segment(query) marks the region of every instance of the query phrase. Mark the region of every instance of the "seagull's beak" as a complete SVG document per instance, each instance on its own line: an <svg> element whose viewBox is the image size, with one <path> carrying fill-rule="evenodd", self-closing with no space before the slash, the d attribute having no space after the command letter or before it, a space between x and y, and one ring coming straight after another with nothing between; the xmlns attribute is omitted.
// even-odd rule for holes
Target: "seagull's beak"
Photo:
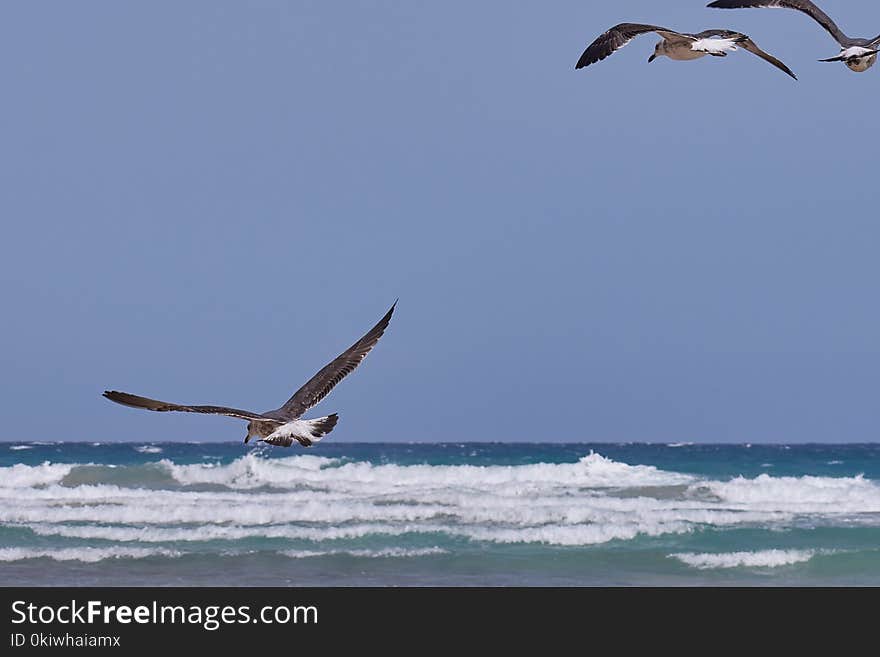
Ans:
<svg viewBox="0 0 880 657"><path fill-rule="evenodd" d="M654 61L657 57L657 55L656 54L652 54L648 59L648 63L650 63Z"/></svg>
<svg viewBox="0 0 880 657"><path fill-rule="evenodd" d="M250 439L250 435L246 435L244 440L244 444L246 444L248 443Z"/></svg>

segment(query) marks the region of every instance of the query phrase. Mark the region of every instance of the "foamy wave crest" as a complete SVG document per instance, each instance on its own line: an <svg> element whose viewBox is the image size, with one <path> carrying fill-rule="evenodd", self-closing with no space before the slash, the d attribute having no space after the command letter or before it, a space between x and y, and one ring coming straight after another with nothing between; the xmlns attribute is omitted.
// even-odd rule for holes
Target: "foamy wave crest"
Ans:
<svg viewBox="0 0 880 657"><path fill-rule="evenodd" d="M578 464L584 470L580 472L574 471L573 475L579 477L585 476L592 486L603 487L665 486L688 483L694 481L694 477L678 473L663 471L653 466L639 465L630 465L611 460L593 452L589 456L583 457Z"/></svg>
<svg viewBox="0 0 880 657"><path fill-rule="evenodd" d="M226 465L211 463L204 463L189 465L179 465L168 459L163 459L158 463L167 470L175 480L184 485L207 484L217 484L236 489L245 489L266 486L290 487L298 485L310 475L339 462L335 459L311 455L304 455L275 459L264 459L251 453Z"/></svg>
<svg viewBox="0 0 880 657"><path fill-rule="evenodd" d="M263 459L250 454L227 465L202 464L178 465L164 458L160 463L183 485L210 483L241 489L265 486L290 487L331 485L335 488L343 487L349 492L389 492L414 486L500 487L504 486L519 487L526 485L578 486L592 488L676 485L690 483L695 479L686 475L662 471L652 466L628 465L592 453L575 463L510 466L487 466L375 465L365 462L343 463L338 459L306 455L275 459Z"/></svg>
<svg viewBox="0 0 880 657"><path fill-rule="evenodd" d="M788 477L759 476L718 482L648 466L624 464L592 453L575 462L508 466L371 464L307 455L268 459L251 454L226 464L177 464L167 458L157 463L117 467L49 464L4 468L11 477L0 477L0 521L45 537L157 546L176 543L262 539L320 542L355 540L366 536L441 535L481 542L528 543L575 546L691 532L706 528L761 527L786 528L806 518L812 524L845 514L848 523L880 526L880 486L864 478Z"/></svg>
<svg viewBox="0 0 880 657"><path fill-rule="evenodd" d="M817 552L813 550L790 550L773 549L751 552L713 553L682 553L669 555L688 565L700 569L725 569L746 567L759 568L772 568L810 561Z"/></svg>
<svg viewBox="0 0 880 657"><path fill-rule="evenodd" d="M405 534L434 533L443 528L432 524L410 524L398 525L383 523L372 523L330 527L300 526L287 524L243 526L239 525L209 525L170 527L135 527L119 525L87 525L41 524L20 525L41 536L59 536L69 538L94 539L118 542L159 543L173 542L232 541L255 538L285 539L315 541L346 540L362 538L366 536L399 536Z"/></svg>
<svg viewBox="0 0 880 657"><path fill-rule="evenodd" d="M673 533L688 533L694 526L683 520L670 522L661 520L652 521L643 517L632 521L621 518L602 524L549 525L538 527L512 528L491 528L481 527L464 530L462 534L474 540L502 543L539 543L566 546L579 546L600 544L616 540L631 540L640 535L651 536Z"/></svg>
<svg viewBox="0 0 880 657"><path fill-rule="evenodd" d="M53 464L48 461L36 466L30 466L21 464L5 467L0 467L0 488L28 488L59 483L70 471L75 466L71 464Z"/></svg>
<svg viewBox="0 0 880 657"><path fill-rule="evenodd" d="M880 513L880 485L861 476L840 478L808 476L798 477L774 477L764 473L754 478L738 477L726 482L705 482L698 486L706 488L723 501L753 510L769 510L793 513Z"/></svg>
<svg viewBox="0 0 880 657"><path fill-rule="evenodd" d="M33 446L29 445L11 445L10 444L9 449L13 451L28 450L33 449Z"/></svg>
<svg viewBox="0 0 880 657"><path fill-rule="evenodd" d="M287 550L279 553L285 556L297 559L338 555L342 555L366 558L407 558L429 556L449 553L448 551L438 547L424 548L415 548L411 549L394 547L375 550L360 549L356 550L331 550L327 551L313 550Z"/></svg>
<svg viewBox="0 0 880 657"><path fill-rule="evenodd" d="M157 446L149 445L135 446L135 450L141 453L151 454L162 453L162 448Z"/></svg>
<svg viewBox="0 0 880 657"><path fill-rule="evenodd" d="M308 455L266 461L247 456L227 465L177 465L171 462L110 471L99 466L78 468L60 484L31 489L23 497L18 489L6 496L0 488L0 522L26 527L39 535L77 539L150 544L264 538L320 542L357 539L369 535L439 534L485 542L583 545L689 531L700 524L725 525L774 519L773 513L752 514L708 507L704 501L682 497L693 477L658 470L649 466L632 466L592 454L574 463L509 466L409 466L348 463ZM143 489L128 485L131 471L144 481L150 471L169 473L169 480L185 487ZM118 471L126 485L93 482L110 480ZM189 484L217 484L216 489L191 488Z"/></svg>
<svg viewBox="0 0 880 657"><path fill-rule="evenodd" d="M9 562L33 559L46 558L58 561L77 561L89 563L93 563L110 559L141 559L151 557L175 557L180 556L180 552L158 548L127 548L111 547L107 548L80 547L76 548L42 549L18 548L0 548L0 562Z"/></svg>

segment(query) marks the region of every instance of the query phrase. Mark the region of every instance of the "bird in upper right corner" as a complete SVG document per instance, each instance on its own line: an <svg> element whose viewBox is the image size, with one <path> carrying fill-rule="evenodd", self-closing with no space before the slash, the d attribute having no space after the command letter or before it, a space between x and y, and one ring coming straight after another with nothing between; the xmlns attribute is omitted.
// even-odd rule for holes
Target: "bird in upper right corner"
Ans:
<svg viewBox="0 0 880 657"><path fill-rule="evenodd" d="M574 68L580 69L605 59L640 35L655 32L663 39L655 44L654 52L648 59L649 63L664 55L675 61L690 61L710 55L716 57L726 57L728 53L741 48L763 59L796 80L796 75L780 60L759 48L747 35L726 29L710 29L695 34L679 32L655 25L628 23L622 23L611 28L595 39L584 51Z"/></svg>
<svg viewBox="0 0 880 657"><path fill-rule="evenodd" d="M731 9L738 8L789 8L805 13L816 21L834 37L841 47L841 51L838 56L826 59L818 60L824 62L842 62L851 70L855 72L863 72L870 68L875 63L880 45L880 35L873 39L855 38L848 37L836 24L832 19L810 0L716 0L706 6L713 8Z"/></svg>

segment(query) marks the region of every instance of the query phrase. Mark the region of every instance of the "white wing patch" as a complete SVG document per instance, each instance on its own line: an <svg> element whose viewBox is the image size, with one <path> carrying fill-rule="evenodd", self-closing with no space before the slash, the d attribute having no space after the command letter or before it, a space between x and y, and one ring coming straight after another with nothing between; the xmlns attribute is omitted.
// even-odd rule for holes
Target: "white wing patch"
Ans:
<svg viewBox="0 0 880 657"><path fill-rule="evenodd" d="M691 49L700 52L705 52L711 54L720 54L726 52L737 50L736 39L726 38L706 38L695 40L691 45Z"/></svg>
<svg viewBox="0 0 880 657"><path fill-rule="evenodd" d="M327 418L316 418L318 419L308 420L297 419L289 422L277 428L274 432L264 439L268 444L276 441L288 439L297 440L298 438L305 439L312 442L319 442L325 434L319 430L321 422Z"/></svg>
<svg viewBox="0 0 880 657"><path fill-rule="evenodd" d="M846 59L852 58L856 58L875 53L877 49L873 49L860 46L853 46L842 51L840 56Z"/></svg>

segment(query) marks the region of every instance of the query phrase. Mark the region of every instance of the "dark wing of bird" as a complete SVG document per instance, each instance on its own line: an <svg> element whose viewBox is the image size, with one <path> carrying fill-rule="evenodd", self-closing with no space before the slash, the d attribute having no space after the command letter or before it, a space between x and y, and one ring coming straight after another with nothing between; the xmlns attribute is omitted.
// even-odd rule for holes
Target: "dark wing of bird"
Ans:
<svg viewBox="0 0 880 657"><path fill-rule="evenodd" d="M280 408L266 414L272 417L288 420L299 418L309 409L317 404L345 377L353 371L364 359L381 338L389 323L396 306L396 302L380 321L352 346L324 367L304 385Z"/></svg>
<svg viewBox="0 0 880 657"><path fill-rule="evenodd" d="M704 31L694 35L699 38L703 38L718 37L722 38L735 39L738 46L756 55L784 72L796 80L796 75L780 60L764 51L750 38L746 35L735 31L718 29L714 29Z"/></svg>
<svg viewBox="0 0 880 657"><path fill-rule="evenodd" d="M831 18L809 0L716 0L706 6L713 8L733 9L738 8L789 8L805 13L816 21L825 29L842 45L846 45L850 40L841 30Z"/></svg>
<svg viewBox="0 0 880 657"><path fill-rule="evenodd" d="M746 37L745 39L739 42L739 46L766 61L781 70L794 79L797 80L796 75L791 71L789 67L780 60L759 48L750 38Z"/></svg>
<svg viewBox="0 0 880 657"><path fill-rule="evenodd" d="M602 60L626 45L636 37L644 33L662 31L677 34L677 32L658 26L642 24L622 23L611 28L600 36L591 44L585 50L578 61L575 68L579 69Z"/></svg>
<svg viewBox="0 0 880 657"><path fill-rule="evenodd" d="M265 420L270 418L257 413L227 407L200 405L196 406L190 405L180 405L138 396L124 392L112 391L104 391L103 396L112 401L127 406L161 412L175 411L229 416L249 420Z"/></svg>

